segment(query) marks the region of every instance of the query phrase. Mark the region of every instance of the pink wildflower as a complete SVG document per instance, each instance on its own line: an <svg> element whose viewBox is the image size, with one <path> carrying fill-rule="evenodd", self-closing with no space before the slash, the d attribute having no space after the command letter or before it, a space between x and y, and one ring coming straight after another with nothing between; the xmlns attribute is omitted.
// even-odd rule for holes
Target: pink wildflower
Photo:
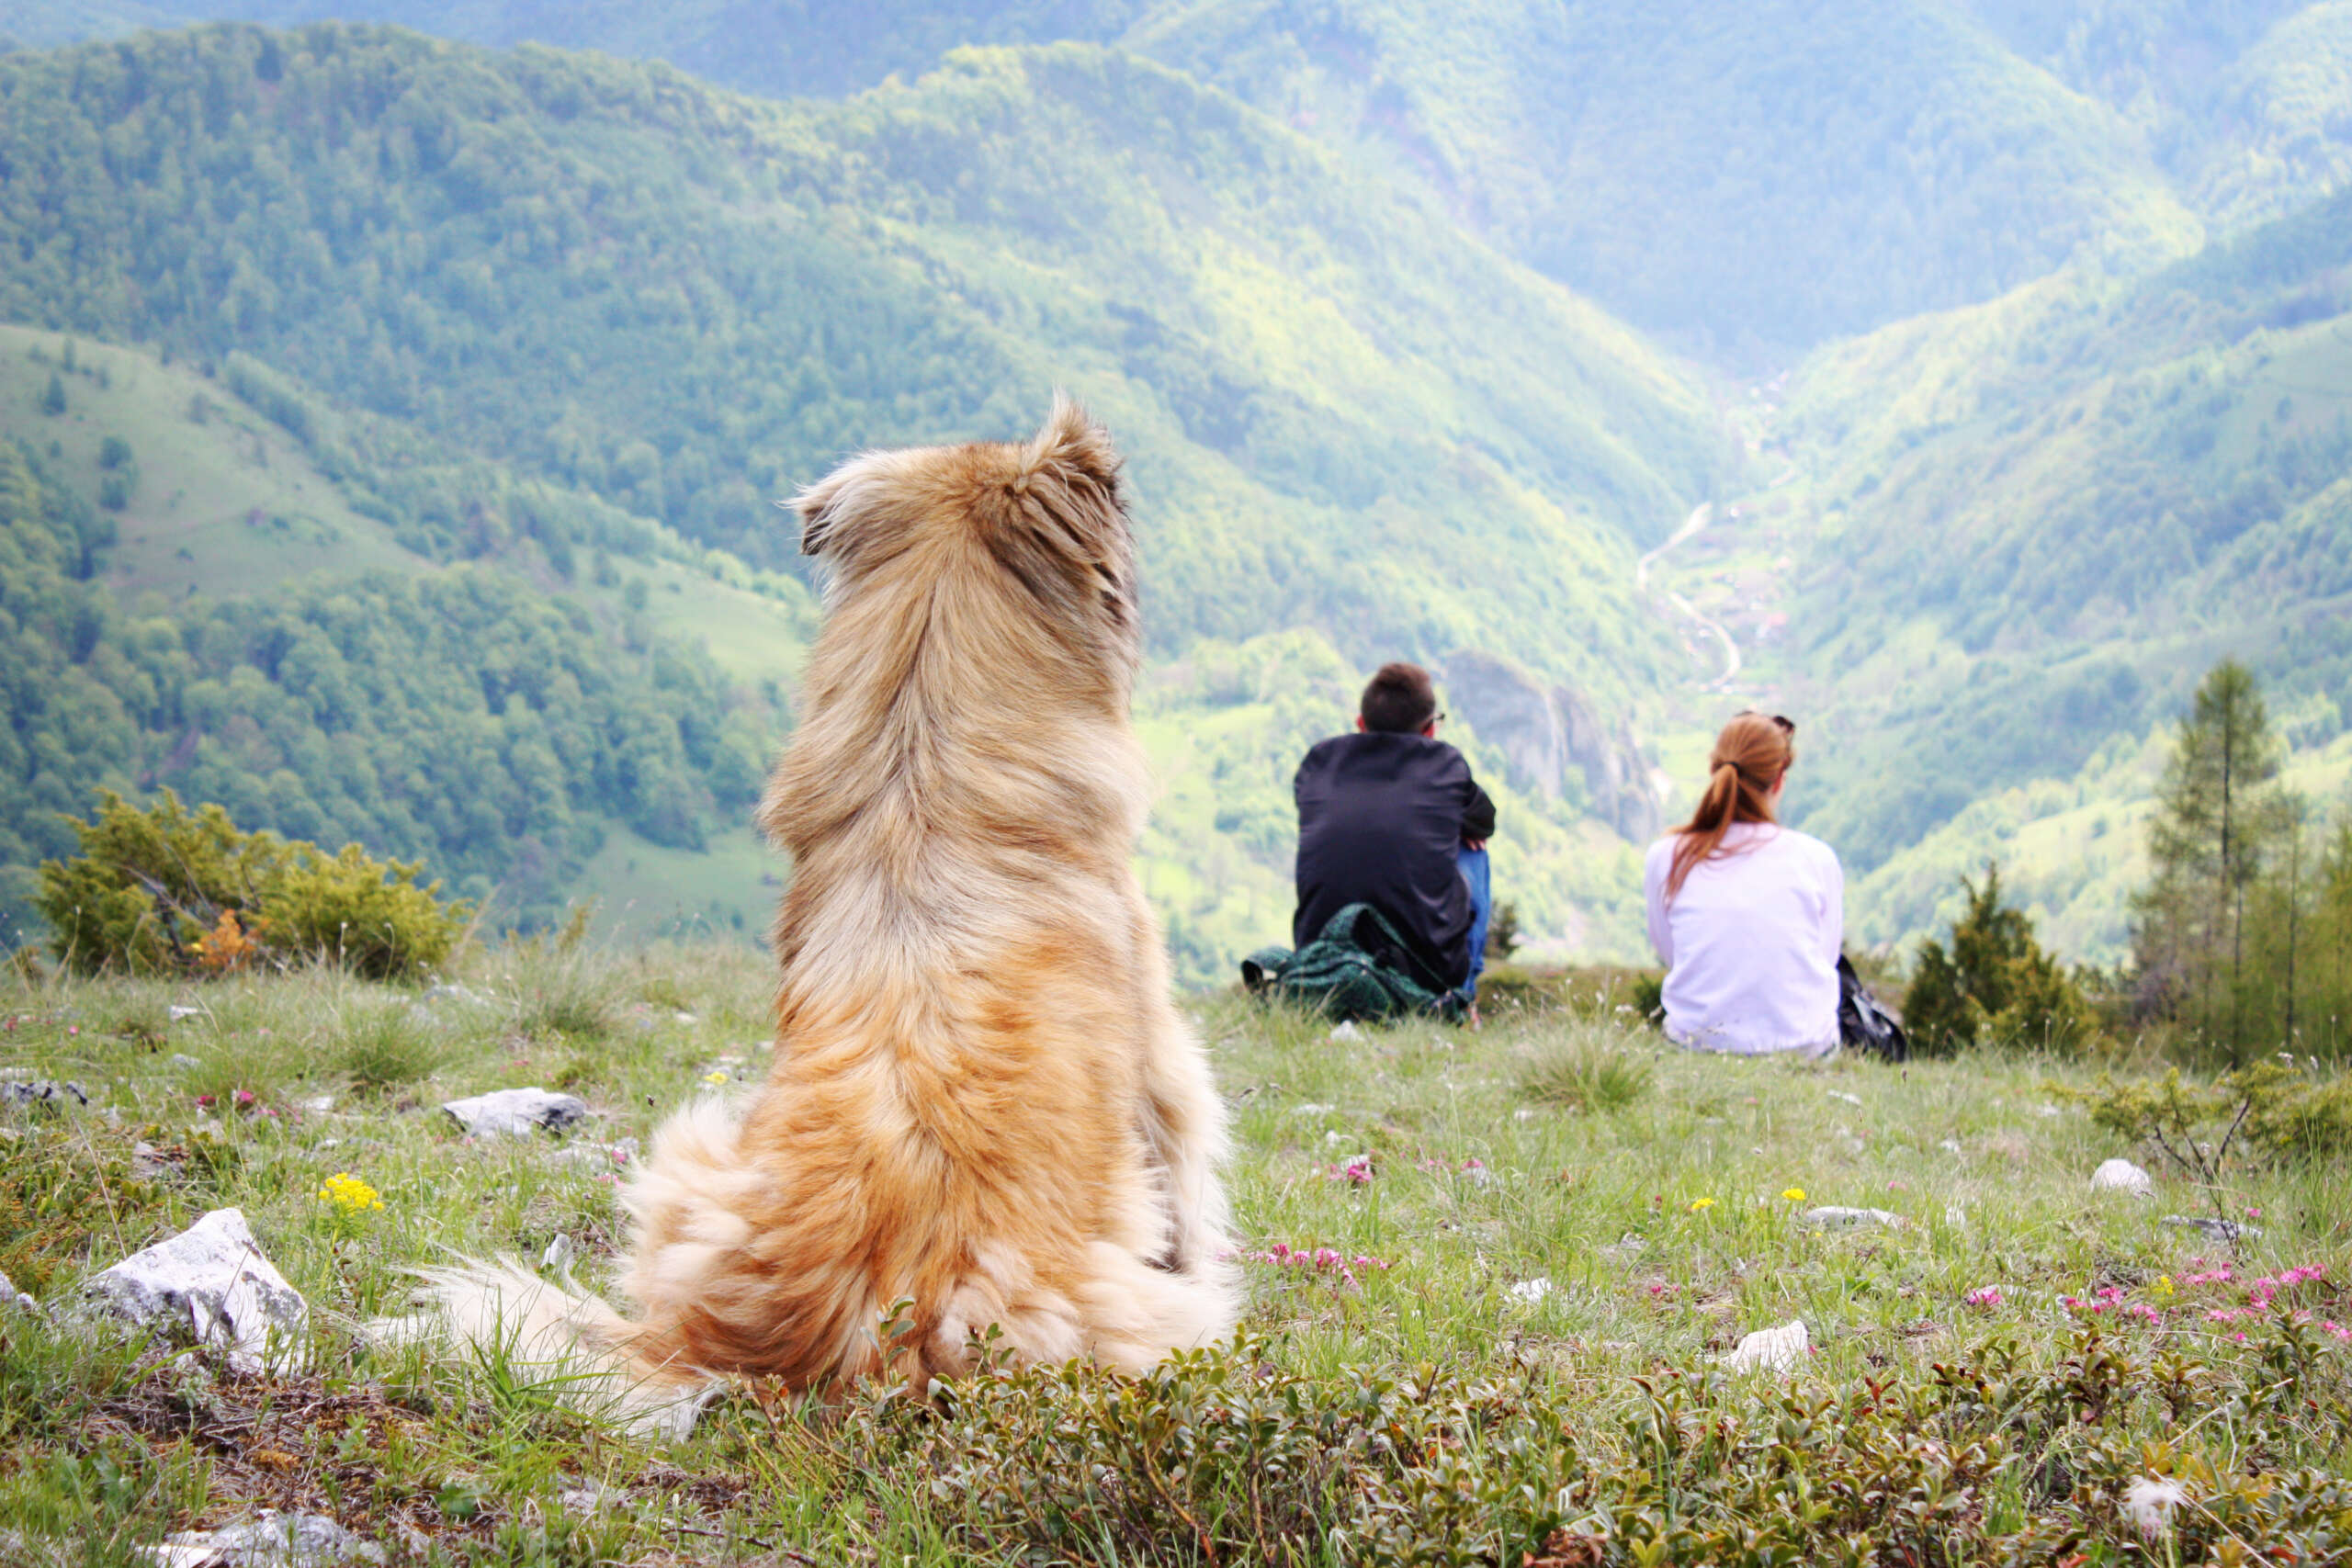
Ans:
<svg viewBox="0 0 2352 1568"><path fill-rule="evenodd" d="M233 1098L235 1105L241 1109L253 1105L258 1098L253 1090L243 1089L235 1089Z"/></svg>
<svg viewBox="0 0 2352 1568"><path fill-rule="evenodd" d="M1374 1172L1373 1156L1369 1153L1358 1155L1327 1171L1327 1179L1357 1186L1369 1184L1374 1178Z"/></svg>
<svg viewBox="0 0 2352 1568"><path fill-rule="evenodd" d="M2002 1290L1996 1285L1987 1285L1967 1292L1963 1298L1964 1303L1972 1307L1989 1308L2001 1305L2005 1298Z"/></svg>

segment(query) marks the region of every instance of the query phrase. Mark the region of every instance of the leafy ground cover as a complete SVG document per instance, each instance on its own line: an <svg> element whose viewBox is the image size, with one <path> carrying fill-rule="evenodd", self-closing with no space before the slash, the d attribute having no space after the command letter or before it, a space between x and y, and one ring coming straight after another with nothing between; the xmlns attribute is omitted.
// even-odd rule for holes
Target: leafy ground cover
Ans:
<svg viewBox="0 0 2352 1568"><path fill-rule="evenodd" d="M2236 1170L2209 1193L2158 1170L2153 1201L2090 1191L2088 1171L2128 1149L2062 1092L2092 1083L2093 1066L1988 1055L1907 1067L1704 1060L1662 1049L1632 1011L1634 977L1600 974L1523 985L1477 1034L1411 1025L1335 1043L1325 1026L1216 996L1195 1004L1235 1117L1238 1243L1251 1291L1243 1342L1130 1383L1069 1370L981 1375L922 1401L876 1388L828 1409L750 1388L718 1404L684 1444L651 1447L567 1411L559 1388L492 1357L455 1363L368 1347L357 1325L404 1303L408 1269L458 1250L537 1258L561 1235L597 1280L623 1231L616 1196L631 1145L692 1095L731 1092L763 1070L767 968L745 948L610 953L548 942L471 952L450 991L393 990L325 973L190 983L16 979L0 1005L0 1056L10 1073L80 1081L90 1110L0 1111L0 1266L43 1310L0 1313L0 1511L13 1561L130 1564L170 1530L222 1525L265 1506L327 1512L400 1560L576 1564L888 1562L1433 1562L2229 1561L2342 1551L2352 1523L2343 1403L2352 1371L2346 1180L2337 1167ZM86 1273L231 1203L313 1309L311 1371L262 1377L75 1322L67 1309ZM529 1084L579 1093L598 1114L569 1141L469 1142L436 1105L460 1093ZM1722 1359L1747 1333L1803 1320L1813 1348L1791 1371L1737 1371ZM1804 1217L1819 1204L1885 1210L1900 1224L1824 1229ZM2162 1219L2177 1213L2258 1225L2234 1246Z"/></svg>

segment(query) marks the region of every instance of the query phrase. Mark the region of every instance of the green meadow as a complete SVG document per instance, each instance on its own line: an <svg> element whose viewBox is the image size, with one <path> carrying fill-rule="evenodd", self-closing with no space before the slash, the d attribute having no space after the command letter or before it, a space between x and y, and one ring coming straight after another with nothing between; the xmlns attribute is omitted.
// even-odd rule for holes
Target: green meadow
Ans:
<svg viewBox="0 0 2352 1568"><path fill-rule="evenodd" d="M74 1079L91 1107L0 1112L0 1265L40 1305L0 1315L0 1516L8 1562L145 1565L147 1545L268 1508L326 1513L401 1561L457 1563L1347 1562L2243 1562L2328 1559L2352 1529L2342 1401L2352 1385L2346 1179L2340 1167L2233 1160L2206 1187L2101 1128L2067 1092L2144 1064L1989 1054L1914 1065L1722 1060L1668 1050L1604 974L1502 991L1482 1032L1409 1024L1337 1040L1325 1023L1216 994L1190 1004L1233 1118L1235 1244L1250 1292L1240 1340L1141 1379L1000 1367L920 1393L876 1385L818 1399L733 1388L679 1444L638 1439L568 1407L561 1382L492 1353L457 1359L372 1345L360 1325L408 1303L412 1269L460 1253L537 1258L568 1236L588 1283L610 1280L631 1145L694 1096L746 1094L766 1062L768 965L741 944L606 950L548 941L470 948L435 991L374 987L324 970L193 983L16 977L0 1001L0 1056L10 1080ZM301 1369L250 1374L76 1312L87 1274L230 1205L311 1308ZM437 1108L452 1096L521 1085L575 1092L594 1114L570 1137L474 1142ZM1743 1337L1800 1321L1809 1347L1783 1367L1741 1368ZM2119 1156L2154 1170L2152 1198L2091 1190L2090 1170ZM2251 1228L2233 1245L2166 1217L2229 1218ZM1850 1228L1808 1218L1823 1205L1884 1213Z"/></svg>

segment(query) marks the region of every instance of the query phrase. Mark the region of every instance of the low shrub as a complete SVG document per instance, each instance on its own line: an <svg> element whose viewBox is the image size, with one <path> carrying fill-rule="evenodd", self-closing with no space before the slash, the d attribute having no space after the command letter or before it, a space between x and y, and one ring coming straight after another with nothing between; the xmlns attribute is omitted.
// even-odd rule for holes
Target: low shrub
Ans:
<svg viewBox="0 0 2352 1568"><path fill-rule="evenodd" d="M356 844L330 856L311 843L238 829L224 808L210 804L191 811L170 791L144 811L106 790L94 821L70 819L83 852L70 861L42 863L36 904L51 928L53 952L77 972L175 973L203 977L318 959L379 979L413 976L444 963L464 932L469 908L439 898L439 883L418 886L421 863L372 860Z"/></svg>
<svg viewBox="0 0 2352 1568"><path fill-rule="evenodd" d="M2314 1077L2283 1055L2201 1083L2186 1078L2177 1067L2159 1079L2118 1082L2105 1074L2087 1090L2045 1084L2052 1096L2084 1103L2095 1123L2198 1181L2216 1185L2236 1161L2282 1163L2333 1157L2352 1147L2352 1077Z"/></svg>

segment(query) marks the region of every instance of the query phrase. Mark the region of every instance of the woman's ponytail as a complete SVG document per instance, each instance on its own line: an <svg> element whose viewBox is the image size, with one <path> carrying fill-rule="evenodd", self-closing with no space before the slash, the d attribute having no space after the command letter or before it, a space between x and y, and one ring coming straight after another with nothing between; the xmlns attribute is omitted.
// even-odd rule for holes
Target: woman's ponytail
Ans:
<svg viewBox="0 0 2352 1568"><path fill-rule="evenodd" d="M1774 820L1770 793L1793 759L1792 726L1789 721L1749 712L1736 716L1721 732L1710 759L1710 777L1689 823L1679 829L1667 882L1667 897L1676 897L1692 867L1720 852L1724 836L1735 823Z"/></svg>

